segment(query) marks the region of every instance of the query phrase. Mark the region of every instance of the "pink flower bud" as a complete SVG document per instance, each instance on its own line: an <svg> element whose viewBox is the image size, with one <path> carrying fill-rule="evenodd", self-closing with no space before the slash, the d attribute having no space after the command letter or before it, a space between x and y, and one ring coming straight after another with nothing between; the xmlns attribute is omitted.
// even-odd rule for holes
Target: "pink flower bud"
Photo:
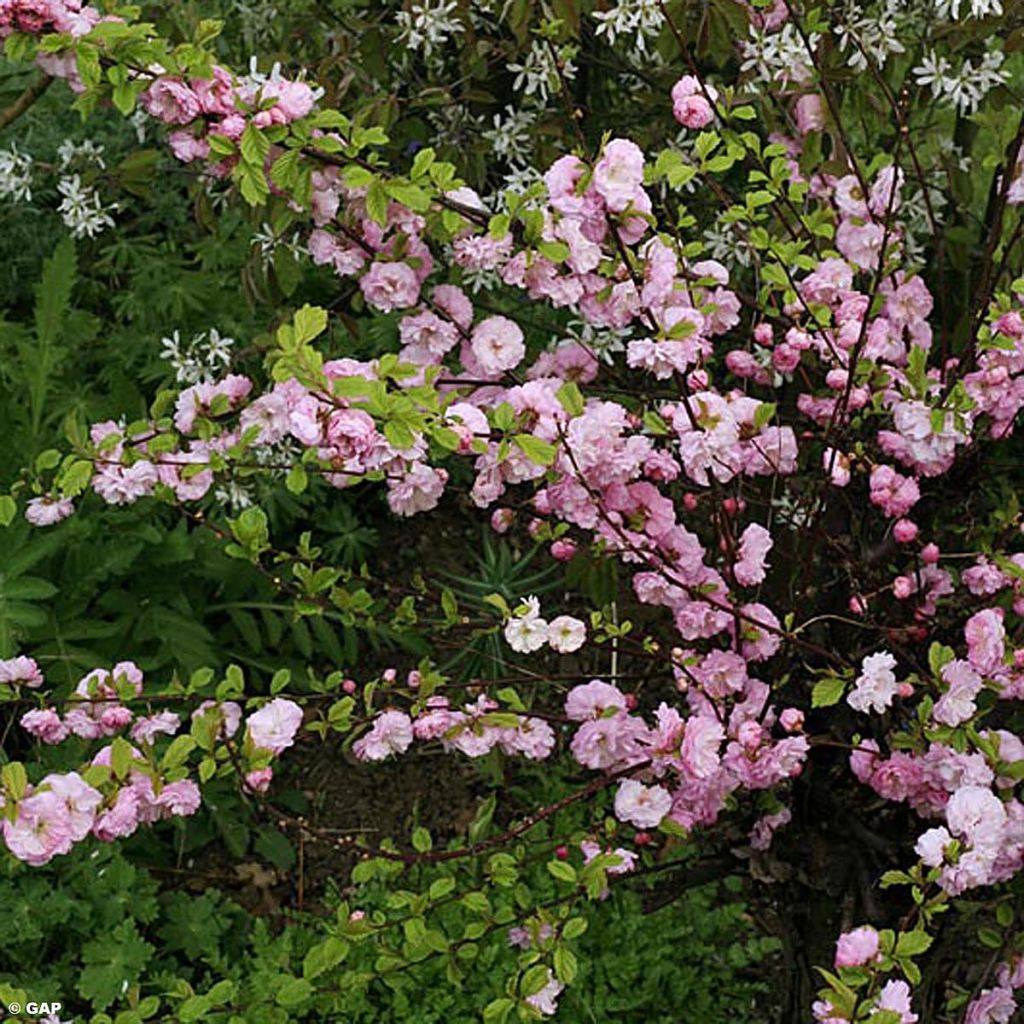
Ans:
<svg viewBox="0 0 1024 1024"><path fill-rule="evenodd" d="M650 844L652 840L652 836L647 831L640 831L635 834L634 839L634 843L638 846L645 846Z"/></svg>
<svg viewBox="0 0 1024 1024"><path fill-rule="evenodd" d="M940 549L935 543L929 543L922 548L920 555L923 562L927 565L932 565L937 564L940 558Z"/></svg>
<svg viewBox="0 0 1024 1024"><path fill-rule="evenodd" d="M905 600L913 594L914 590L913 582L908 576L899 576L893 582L893 592L895 597L899 600Z"/></svg>
<svg viewBox="0 0 1024 1024"><path fill-rule="evenodd" d="M734 516L738 510L738 504L735 498L728 497L723 500L722 505L723 511L730 516Z"/></svg>
<svg viewBox="0 0 1024 1024"><path fill-rule="evenodd" d="M569 561L574 557L578 549L576 544L573 540L566 538L562 538L553 542L550 548L550 553L555 560L564 561Z"/></svg>
<svg viewBox="0 0 1024 1024"><path fill-rule="evenodd" d="M794 708L785 708L780 715L780 723L785 730L791 733L801 731L804 725L804 714L801 710Z"/></svg>
<svg viewBox="0 0 1024 1024"><path fill-rule="evenodd" d="M896 541L900 543L908 543L912 542L917 538L919 531L917 524L906 518L898 520L894 525L893 530L893 536Z"/></svg>
<svg viewBox="0 0 1024 1024"><path fill-rule="evenodd" d="M866 613L867 607L865 600L861 596L854 595L849 599L848 606L850 613L857 615L862 615Z"/></svg>
<svg viewBox="0 0 1024 1024"><path fill-rule="evenodd" d="M909 681L904 681L898 684L897 691L898 695L903 698L908 698L912 697L914 692L913 686Z"/></svg>
<svg viewBox="0 0 1024 1024"><path fill-rule="evenodd" d="M493 530L499 534L504 534L509 530L515 519L515 514L514 510L506 508L499 508L492 513L490 524Z"/></svg>
<svg viewBox="0 0 1024 1024"><path fill-rule="evenodd" d="M351 679L345 679L342 684L342 691L350 695L355 693L357 689L357 685L355 681Z"/></svg>
<svg viewBox="0 0 1024 1024"><path fill-rule="evenodd" d="M561 845L556 848L555 853L557 859L564 861L569 858L569 852L568 847L564 845Z"/></svg>
<svg viewBox="0 0 1024 1024"><path fill-rule="evenodd" d="M684 509L691 512L696 510L698 506L698 499L696 495L691 493L687 493L683 495L682 501Z"/></svg>

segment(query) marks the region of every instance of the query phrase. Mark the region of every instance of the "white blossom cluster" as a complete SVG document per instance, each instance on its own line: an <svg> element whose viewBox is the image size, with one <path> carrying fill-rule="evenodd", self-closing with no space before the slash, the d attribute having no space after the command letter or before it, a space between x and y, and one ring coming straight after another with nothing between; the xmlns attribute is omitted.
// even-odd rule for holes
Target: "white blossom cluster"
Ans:
<svg viewBox="0 0 1024 1024"><path fill-rule="evenodd" d="M741 72L755 72L761 81L770 81L785 85L793 81L802 82L809 80L811 76L810 68L811 56L820 40L820 34L812 33L805 42L792 23L787 22L779 31L768 31L751 25L749 38L740 44L742 58ZM751 82L752 87L757 87L757 82Z"/></svg>
<svg viewBox="0 0 1024 1024"><path fill-rule="evenodd" d="M65 139L58 148L56 165L40 164L40 169L57 170L61 173L56 187L59 198L57 211L74 238L93 237L115 224L112 214L117 210L116 204L104 204L95 185L82 181L81 169L92 165L104 170L103 146L89 140L77 143L70 139ZM35 161L31 155L20 150L13 143L8 149L0 150L0 198L16 202L30 202L33 197Z"/></svg>
<svg viewBox="0 0 1024 1024"><path fill-rule="evenodd" d="M93 238L115 224L111 213L116 211L116 205L104 205L96 189L92 186L82 182L80 175L76 173L61 178L56 188L62 199L57 208L64 223L76 239L84 237Z"/></svg>
<svg viewBox="0 0 1024 1024"><path fill-rule="evenodd" d="M265 268L273 262L277 250L282 248L287 250L296 261L307 252L302 243L301 234L297 229L289 238L277 233L271 225L265 222L252 236L252 243L258 247L261 260Z"/></svg>
<svg viewBox="0 0 1024 1024"><path fill-rule="evenodd" d="M395 17L400 29L396 41L412 51L420 52L428 62L455 36L464 32L466 28L458 16L459 0L418 0L405 9L399 11Z"/></svg>
<svg viewBox="0 0 1024 1024"><path fill-rule="evenodd" d="M32 197L33 177L32 179L33 160L30 155L20 151L13 142L9 149L0 150L0 198L16 201L31 201Z"/></svg>
<svg viewBox="0 0 1024 1024"><path fill-rule="evenodd" d="M932 51L913 71L915 82L922 87L928 87L936 99L954 106L961 114L972 114L992 90L1008 80L1008 74L1003 68L1004 54L999 51L988 51L976 65L966 57L957 69L946 57Z"/></svg>
<svg viewBox="0 0 1024 1024"><path fill-rule="evenodd" d="M161 339L162 351L159 358L167 360L174 371L176 382L185 385L214 381L230 365L232 348L236 344L233 338L221 335L215 327L198 333L184 343L177 328L172 334Z"/></svg>
<svg viewBox="0 0 1024 1024"><path fill-rule="evenodd" d="M648 57L652 52L652 47L664 23L664 16L658 0L620 0L605 11L594 11L591 17L599 23L594 33L612 47L622 39L627 39L631 47L631 57Z"/></svg>
<svg viewBox="0 0 1024 1024"><path fill-rule="evenodd" d="M543 105L547 103L550 95L558 93L560 77L570 82L575 78L576 70L573 60L576 54L575 47L565 45L557 48L544 39L535 39L522 63L511 62L506 65L506 70L517 75L512 85L515 91L527 97L535 97Z"/></svg>

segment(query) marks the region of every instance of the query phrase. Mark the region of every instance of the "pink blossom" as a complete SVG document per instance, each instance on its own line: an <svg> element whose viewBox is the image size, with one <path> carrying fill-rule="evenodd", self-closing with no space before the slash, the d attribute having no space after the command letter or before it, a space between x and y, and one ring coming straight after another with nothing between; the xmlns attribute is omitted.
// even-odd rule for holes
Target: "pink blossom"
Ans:
<svg viewBox="0 0 1024 1024"><path fill-rule="evenodd" d="M26 731L48 745L63 742L70 734L70 730L61 720L55 709L49 708L29 711L21 717L20 724Z"/></svg>
<svg viewBox="0 0 1024 1024"><path fill-rule="evenodd" d="M448 479L447 471L427 466L421 463L413 463L400 479L388 481L388 504L394 514L408 517L420 512L430 511L438 505Z"/></svg>
<svg viewBox="0 0 1024 1024"><path fill-rule="evenodd" d="M25 519L35 526L46 526L53 525L69 517L74 511L74 505L72 500L68 498L58 498L51 496L42 496L30 500L27 504L25 512Z"/></svg>
<svg viewBox="0 0 1024 1024"><path fill-rule="evenodd" d="M875 960L879 954L879 934L873 927L863 926L842 934L838 939L834 963L836 968L865 966Z"/></svg>
<svg viewBox="0 0 1024 1024"><path fill-rule="evenodd" d="M395 710L387 710L376 718L372 728L353 745L353 751L358 759L371 761L382 760L393 754L405 753L413 741L413 730L412 721L406 713Z"/></svg>
<svg viewBox="0 0 1024 1024"><path fill-rule="evenodd" d="M624 211L630 204L635 202L642 189L644 157L642 152L634 142L623 139L613 139L605 145L601 158L595 166L591 185L604 201L609 210L616 213Z"/></svg>
<svg viewBox="0 0 1024 1024"><path fill-rule="evenodd" d="M18 801L16 814L13 820L4 817L0 826L3 837L11 853L17 858L33 866L39 866L48 862L54 857L70 852L74 841L75 826L66 799L53 790L41 789Z"/></svg>
<svg viewBox="0 0 1024 1024"><path fill-rule="evenodd" d="M819 93L808 93L799 98L794 107L794 115L797 125L797 129L802 136L814 131L821 131L825 125L825 115L823 103Z"/></svg>
<svg viewBox="0 0 1024 1024"><path fill-rule="evenodd" d="M504 372L515 368L523 359L526 351L522 332L516 323L503 316L492 316L478 323L472 333L471 343L473 355L486 376L497 376Z"/></svg>
<svg viewBox="0 0 1024 1024"><path fill-rule="evenodd" d="M720 763L720 753L721 745L725 738L725 730L721 723L715 718L703 715L696 715L687 719L680 755L685 771L695 779L707 779L717 770Z"/></svg>
<svg viewBox="0 0 1024 1024"><path fill-rule="evenodd" d="M266 768L253 770L247 773L244 780L246 789L255 793L267 793L274 774L271 766Z"/></svg>
<svg viewBox="0 0 1024 1024"><path fill-rule="evenodd" d="M0 659L0 684L22 684L31 688L36 688L42 685L44 681L44 677L35 660L26 656L17 656L9 659Z"/></svg>
<svg viewBox="0 0 1024 1024"><path fill-rule="evenodd" d="M891 704L897 693L896 675L892 671L896 664L895 658L888 652L882 652L864 657L860 676L857 678L854 689L847 695L847 703L856 710L865 713L870 709L879 714L883 713Z"/></svg>
<svg viewBox="0 0 1024 1024"><path fill-rule="evenodd" d="M891 1011L900 1015L900 1024L917 1024L919 1019L918 1015L912 1012L911 997L909 986L903 980L889 980L883 987L876 1004L876 1009Z"/></svg>
<svg viewBox="0 0 1024 1024"><path fill-rule="evenodd" d="M626 710L626 697L615 685L598 680L593 680L586 684L578 685L569 692L565 704L565 714L573 721L582 722L603 717L608 709Z"/></svg>
<svg viewBox="0 0 1024 1024"><path fill-rule="evenodd" d="M146 91L141 95L141 102L150 115L168 124L185 125L196 119L200 113L200 102L195 92L180 79L168 76L161 76L156 78Z"/></svg>
<svg viewBox="0 0 1024 1024"><path fill-rule="evenodd" d="M368 304L381 312L387 313L414 305L419 297L420 283L414 270L405 262L374 262L369 269L360 279L360 288Z"/></svg>
<svg viewBox="0 0 1024 1024"><path fill-rule="evenodd" d="M989 608L976 613L969 618L964 631L968 649L968 659L975 670L985 676L990 676L999 671L1003 664L1005 645L1005 632L1002 609Z"/></svg>
<svg viewBox="0 0 1024 1024"><path fill-rule="evenodd" d="M702 87L698 79L690 75L685 75L677 81L672 90L673 114L676 120L686 127L693 129L704 128L713 121L714 113L711 103L718 101L717 91L709 85Z"/></svg>
<svg viewBox="0 0 1024 1024"><path fill-rule="evenodd" d="M621 821L626 821L640 828L656 828L672 808L672 796L661 786L647 786L635 779L626 779L621 782L614 801L615 815Z"/></svg>
<svg viewBox="0 0 1024 1024"><path fill-rule="evenodd" d="M763 581L765 577L767 556L773 545L773 541L769 532L760 524L752 523L744 531L740 540L737 560L733 566L733 573L737 582L745 586L753 586Z"/></svg>
<svg viewBox="0 0 1024 1024"><path fill-rule="evenodd" d="M293 745L295 736L302 722L303 716L302 708L295 702L285 698L276 697L256 712L249 716L246 724L248 736L255 748L268 751L276 755Z"/></svg>
<svg viewBox="0 0 1024 1024"><path fill-rule="evenodd" d="M1017 1004L1012 991L1007 987L997 987L983 990L970 1004L965 1011L964 1024L1009 1024L1017 1008Z"/></svg>

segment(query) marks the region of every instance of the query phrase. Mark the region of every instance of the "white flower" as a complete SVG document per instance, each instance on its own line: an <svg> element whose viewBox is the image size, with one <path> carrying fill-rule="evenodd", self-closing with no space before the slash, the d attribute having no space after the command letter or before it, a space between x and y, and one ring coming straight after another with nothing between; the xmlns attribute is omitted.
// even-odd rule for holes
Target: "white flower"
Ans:
<svg viewBox="0 0 1024 1024"><path fill-rule="evenodd" d="M547 642L548 632L548 625L546 620L538 618L514 618L506 625L504 634L507 641L514 651L518 653L531 653L540 649Z"/></svg>
<svg viewBox="0 0 1024 1024"><path fill-rule="evenodd" d="M877 713L883 713L891 704L897 692L898 688L895 675L892 670L896 664L895 658L889 652L882 652L863 658L861 675L857 679L854 690L850 692L847 698L848 704L856 710L865 713L869 707Z"/></svg>
<svg viewBox="0 0 1024 1024"><path fill-rule="evenodd" d="M969 8L968 17L981 18L993 15L1001 15L1003 11L1001 0L969 0ZM951 20L959 20L961 16L960 7L965 4L965 0L936 0L935 8L937 16Z"/></svg>
<svg viewBox="0 0 1024 1024"><path fill-rule="evenodd" d="M535 40L523 63L509 63L506 68L517 76L513 84L514 91L522 93L529 97L536 95L542 104L547 103L549 92L556 92L559 87L559 76L568 81L575 79L576 69L572 60L576 52L572 46L562 46L556 52L546 40Z"/></svg>
<svg viewBox="0 0 1024 1024"><path fill-rule="evenodd" d="M661 29L664 19L658 0L620 0L607 11L594 11L591 16L599 23L594 35L604 38L609 46L614 46L619 36L632 36L634 49L641 54L647 54L648 45L656 39Z"/></svg>
<svg viewBox="0 0 1024 1024"><path fill-rule="evenodd" d="M168 361L175 372L175 378L178 383L192 384L211 381L220 376L223 370L229 366L231 358L231 350L235 343L233 338L221 335L215 327L208 331L198 332L186 345L182 342L179 331L175 329L172 334L161 339L162 351L159 357Z"/></svg>
<svg viewBox="0 0 1024 1024"><path fill-rule="evenodd" d="M549 969L547 983L536 993L527 997L525 1001L544 1016L552 1016L557 1010L557 998L564 988L563 984L557 980Z"/></svg>
<svg viewBox="0 0 1024 1024"><path fill-rule="evenodd" d="M657 827L672 808L672 795L660 785L647 786L637 780L627 779L622 782L616 795L614 805L615 814L618 819L632 824L641 829Z"/></svg>
<svg viewBox="0 0 1024 1024"><path fill-rule="evenodd" d="M518 653L532 653L538 650L548 642L548 622L540 616L539 599L532 595L519 605L505 626L504 635L510 647Z"/></svg>
<svg viewBox="0 0 1024 1024"><path fill-rule="evenodd" d="M770 32L751 26L749 40L740 43L740 49L744 59L740 70L744 72L755 70L762 79L785 84L791 81L803 82L811 78L808 67L809 53L814 53L821 36L815 32L809 36L806 45L791 23L786 23L780 31Z"/></svg>
<svg viewBox="0 0 1024 1024"><path fill-rule="evenodd" d="M65 139L58 149L58 162L61 169L66 170L75 160L80 160L86 163L93 163L102 168L106 167L102 154L105 147L90 140L86 140L80 143L76 143L71 139Z"/></svg>
<svg viewBox="0 0 1024 1024"><path fill-rule="evenodd" d="M937 867L943 864L945 847L952 843L953 838L945 827L936 827L928 830L919 837L915 846L915 851L928 867Z"/></svg>
<svg viewBox="0 0 1024 1024"><path fill-rule="evenodd" d="M586 640L586 628L584 623L579 619L566 615L561 615L552 620L548 627L547 643L558 653L571 653L579 649Z"/></svg>
<svg viewBox="0 0 1024 1024"><path fill-rule="evenodd" d="M464 32L465 27L455 14L459 6L457 0L420 0L396 15L396 20L401 28L396 40L410 50L421 51L425 58L430 59L437 50L443 47L452 36Z"/></svg>
<svg viewBox="0 0 1024 1024"><path fill-rule="evenodd" d="M0 198L7 198L17 201L32 201L32 174L33 160L31 156L18 150L13 142L9 150L0 150Z"/></svg>
<svg viewBox="0 0 1024 1024"><path fill-rule="evenodd" d="M91 187L83 185L79 175L75 174L61 179L58 183L58 191L63 198L58 208L64 222L75 238L87 237L92 238L107 227L113 227L115 222L109 214L116 206L104 207L98 194Z"/></svg>
<svg viewBox="0 0 1024 1024"><path fill-rule="evenodd" d="M533 127L537 116L532 111L506 106L504 114L495 114L493 118L493 128L483 133L483 137L489 144L494 156L513 164L521 164L526 162L532 149L533 141Z"/></svg>

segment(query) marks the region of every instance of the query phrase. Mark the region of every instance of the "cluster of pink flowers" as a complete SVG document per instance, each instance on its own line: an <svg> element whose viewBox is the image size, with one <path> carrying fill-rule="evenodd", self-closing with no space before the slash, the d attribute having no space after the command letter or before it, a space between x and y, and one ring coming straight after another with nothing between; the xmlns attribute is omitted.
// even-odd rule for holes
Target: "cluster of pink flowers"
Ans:
<svg viewBox="0 0 1024 1024"><path fill-rule="evenodd" d="M983 989L971 1002L966 1009L964 1017L964 1024L1010 1024L1017 1009L1016 990L1024 986L1024 959L1016 958L1000 965L996 974L997 986Z"/></svg>
<svg viewBox="0 0 1024 1024"><path fill-rule="evenodd" d="M875 740L861 740L849 761L854 775L881 796L941 823L921 834L915 849L950 895L1010 878L1024 866L1024 809L1006 765L1024 761L1024 741L1004 728L970 733L986 685L1004 699L1024 698L1024 655L1007 636L1024 613L1023 556L980 558L958 574L911 516L968 446L1009 436L1024 402L1024 316L1022 295L999 296L986 311L977 352L931 366L933 296L922 278L898 267L907 238L903 171L889 163L866 180L859 165L804 181L797 161L804 136L823 129L827 118L809 68L797 61L780 78L801 138L780 138L793 180L832 221L834 247L796 261L785 297L745 325L740 290L721 261L690 257L659 232L648 187L657 175L631 140L610 137L591 161L566 153L548 167L529 232L482 227L490 214L473 190L457 186L436 199L466 215L450 244L455 271L442 280L427 216L391 199L382 211L368 187L351 185L338 166L315 166L307 246L313 262L355 279L366 307L397 318L404 373L383 374L380 361L329 360L317 386L286 378L263 391L236 373L181 392L170 446L154 431L130 436L113 421L93 425L94 490L109 504L127 504L166 488L180 501L200 501L216 481L209 457L289 441L314 454L326 482L343 489L369 477L385 482L390 510L404 517L437 508L450 478L439 457L470 462L470 499L507 530L513 513L496 506L511 488L528 485L532 533L558 536L551 553L568 560L587 542L628 567L637 600L665 610L680 644L670 658L679 703L640 708L635 697L600 679L569 688L562 717L508 712L486 694L459 706L437 693L407 712L388 705L353 745L357 758L376 762L427 741L475 758L495 749L539 761L563 742L580 766L616 779L615 815L642 830L670 820L687 830L714 823L734 793L779 788L800 773L810 751L801 711L772 703L767 664L795 634L783 608L761 593L781 529L800 529L799 503L843 488L851 506L859 494L865 531L893 539L900 573L869 597L850 593L850 613L866 618L878 608L913 622L920 638L957 590L989 602L964 624L965 657L946 658L930 680L915 683L889 649L866 655L845 702L856 714L897 717L927 692L926 747L883 754ZM142 674L128 662L83 678L66 714L46 707L24 715L23 726L45 742L106 738L130 729L133 770L113 792L101 792L77 775L49 776L8 806L3 835L17 856L41 864L89 833L108 839L169 813L191 813L199 799L190 782L155 779L147 753L159 735L173 736L182 724L172 711L136 719L127 702L141 694ZM292 123L312 113L316 94L307 84L276 78L251 86L216 66L210 79L186 79L154 69L141 103L169 128L172 152L224 176L239 160L209 141ZM643 408L582 390L599 378L600 362L584 343L568 341L537 352L515 317L481 308L457 282L479 270L594 327L627 333L623 364L659 395ZM573 653L587 641L587 627L570 615L547 621L533 597L506 617L502 635L515 653ZM99 15L68 0L0 0L0 32L88 31ZM303 718L299 705L277 697L247 719L245 745L269 758L291 746ZM672 114L686 129L701 130L723 111L717 91L687 74L672 89ZM434 388L431 414L391 423L360 396ZM870 967L878 959L879 935L866 926L840 937L836 968ZM1011 1014L1018 964L970 1007L971 1024ZM906 982L887 981L873 1010L916 1022ZM69 500L55 494L33 499L25 515L38 526L57 522L72 512ZM34 687L42 681L34 662L0 662L0 684ZM757 821L750 844L764 850L791 814L784 808ZM226 703L214 707L224 739L241 729L241 709ZM543 1014L553 1013L560 986L555 977L529 1001ZM755 18L770 33L786 22L789 7L781 1ZM245 777L250 790L266 789L271 771L262 762ZM818 1021L844 1020L825 998L813 1008ZM746 505L759 480L772 480L771 499ZM619 849L624 871L636 856Z"/></svg>
<svg viewBox="0 0 1024 1024"><path fill-rule="evenodd" d="M199 784L187 778L162 777L153 749L159 738L177 736L183 724L180 715L168 709L139 716L129 705L143 698L144 673L128 660L108 669L94 669L78 682L62 716L52 705L24 713L20 721L23 729L46 744L59 744L74 736L86 741L111 738L127 732L128 771L116 771L114 744L105 745L77 771L49 774L22 794L0 793L0 807L3 811L2 834L12 855L33 865L45 863L90 836L109 842L132 834L142 824L195 813L200 803ZM249 790L264 791L272 779L272 769L262 762L292 746L304 712L294 701L276 697L247 718L244 753L253 766L244 779ZM242 710L237 703L206 701L192 713L193 720L212 715L215 735L223 741L232 738L242 725ZM20 657L0 662L0 676L7 675L10 681L38 688L45 681L31 658Z"/></svg>
<svg viewBox="0 0 1024 1024"><path fill-rule="evenodd" d="M16 799L6 794L0 794L4 815L0 829L8 849L17 858L33 866L45 864L56 856L65 854L90 834L101 841L108 842L131 835L141 823L150 824L165 818L193 815L201 803L198 784L188 779L170 781L162 780L149 761L132 746L132 766L127 778L97 787L87 783L78 771L48 774ZM111 767L111 746L106 746L94 757L90 766Z"/></svg>
<svg viewBox="0 0 1024 1024"><path fill-rule="evenodd" d="M0 0L0 41L15 32L37 35L52 32L67 33L78 36L88 33L100 20L100 14L95 8L82 4L80 0Z"/></svg>
<svg viewBox="0 0 1024 1024"><path fill-rule="evenodd" d="M438 695L428 697L421 712L413 719L403 711L388 709L376 717L372 726L352 747L359 760L375 761L406 752L415 740L423 742L439 740L444 749L457 751L471 758L483 757L497 746L507 754L539 761L549 756L555 745L555 733L546 720L528 715L511 715L516 724L508 724L509 713L498 713L499 703L483 694L475 702L464 704L461 710L452 708L447 697Z"/></svg>

